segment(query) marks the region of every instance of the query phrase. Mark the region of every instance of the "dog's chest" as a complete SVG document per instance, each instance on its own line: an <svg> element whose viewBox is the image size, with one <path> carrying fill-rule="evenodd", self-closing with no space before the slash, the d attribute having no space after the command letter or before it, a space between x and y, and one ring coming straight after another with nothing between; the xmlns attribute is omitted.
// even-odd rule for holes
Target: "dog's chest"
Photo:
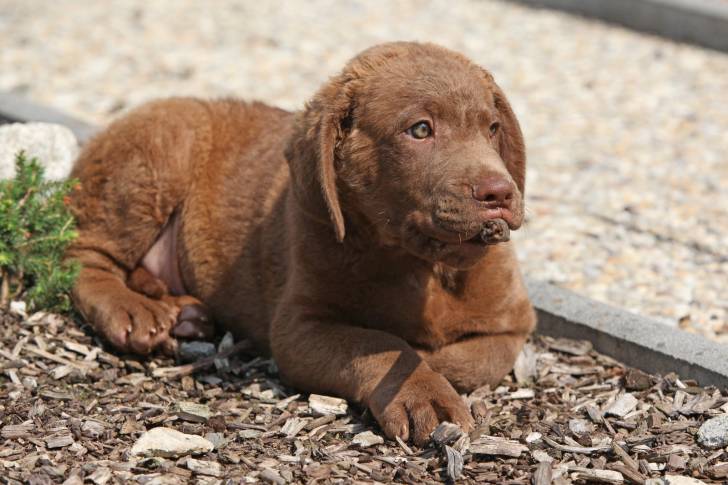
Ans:
<svg viewBox="0 0 728 485"><path fill-rule="evenodd" d="M445 279L435 277L429 283L425 293L421 324L425 335L431 336L430 345L435 347L447 344L469 335L480 333L492 333L498 327L499 319L498 304L492 301L494 295L489 294L486 288L478 289L470 288L467 282L456 276Z"/></svg>
<svg viewBox="0 0 728 485"><path fill-rule="evenodd" d="M412 276L402 284L396 293L398 297L395 302L390 301L389 313L392 319L393 328L389 328L413 345L425 348L437 348L474 334L499 333L508 325L504 310L504 303L502 291L496 291L489 285L473 280L472 275L454 271L435 271L426 277Z"/></svg>

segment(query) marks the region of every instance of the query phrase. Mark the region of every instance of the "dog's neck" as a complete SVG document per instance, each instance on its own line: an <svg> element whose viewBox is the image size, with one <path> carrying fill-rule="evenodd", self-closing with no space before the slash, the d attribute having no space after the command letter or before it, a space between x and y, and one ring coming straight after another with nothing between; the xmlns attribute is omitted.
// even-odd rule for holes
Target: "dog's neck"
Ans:
<svg viewBox="0 0 728 485"><path fill-rule="evenodd" d="M406 275L410 279L419 281L423 287L427 286L426 282L434 279L443 290L455 296L461 294L464 287L473 271L482 271L479 265L470 269L460 269L449 266L441 262L434 262L423 259L414 255L399 245L382 244L378 239L373 229L361 230L364 225L358 225L356 231L351 231L340 245L341 249L350 255L351 259L360 262L356 266L361 271L373 274L375 278L395 279Z"/></svg>
<svg viewBox="0 0 728 485"><path fill-rule="evenodd" d="M342 242L336 241L330 221L316 217L304 211L299 212L307 221L310 229L320 235L314 241L326 241L322 253L327 254L339 253L343 258L331 258L346 262L342 270L354 272L357 278L363 278L369 281L395 281L404 277L415 285L424 288L434 283L444 291L455 297L461 295L468 284L476 283L486 271L488 254L482 262L469 269L459 269L440 262L433 262L414 255L402 247L398 241L383 241L381 235L365 216L352 210L346 204L344 213L347 227L346 236ZM494 249L488 252L500 252Z"/></svg>
<svg viewBox="0 0 728 485"><path fill-rule="evenodd" d="M467 270L461 270L447 266L441 263L434 263L432 266L432 271L439 281L444 290L455 295L461 294L467 278Z"/></svg>

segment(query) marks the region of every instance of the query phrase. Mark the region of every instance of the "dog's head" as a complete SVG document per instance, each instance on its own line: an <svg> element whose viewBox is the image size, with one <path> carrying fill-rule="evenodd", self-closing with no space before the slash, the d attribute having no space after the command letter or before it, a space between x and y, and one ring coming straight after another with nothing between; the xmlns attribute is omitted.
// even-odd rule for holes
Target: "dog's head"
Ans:
<svg viewBox="0 0 728 485"><path fill-rule="evenodd" d="M489 73L459 54L431 44L397 42L376 46L361 53L319 91L300 115L286 152L292 175L292 185L298 202L307 214L333 224L335 236L342 242L347 232L365 232L375 238L377 244L402 247L419 257L461 268L469 267L483 255L488 247L477 237L487 220L503 218L513 230L522 225L525 172L525 149L519 124L506 98Z"/></svg>

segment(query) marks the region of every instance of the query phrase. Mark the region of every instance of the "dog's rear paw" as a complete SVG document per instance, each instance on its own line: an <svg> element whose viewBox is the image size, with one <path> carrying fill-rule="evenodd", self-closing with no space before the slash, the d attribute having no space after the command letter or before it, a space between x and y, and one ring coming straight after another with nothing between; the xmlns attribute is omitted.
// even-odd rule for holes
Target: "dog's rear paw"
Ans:
<svg viewBox="0 0 728 485"><path fill-rule="evenodd" d="M411 438L416 445L423 446L429 441L432 432L441 421L448 421L457 424L466 432L472 430L474 423L472 416L464 402L446 379L440 374L428 370L424 375L412 376L402 384L393 396L391 392L375 392L369 402L369 407L386 435L393 439L397 436L404 440Z"/></svg>
<svg viewBox="0 0 728 485"><path fill-rule="evenodd" d="M174 307L165 302L158 300L153 300L133 291L128 291L121 295L110 295L105 305L98 305L97 312L93 319L93 326L115 347L120 350L133 352L139 354L148 354L158 348L173 348L170 344L170 331L174 325L179 311Z"/></svg>
<svg viewBox="0 0 728 485"><path fill-rule="evenodd" d="M175 355L178 345L176 338L208 339L214 336L214 326L206 308L199 300L189 296L164 296L160 299L153 299L129 289L120 295L109 295L102 304L96 306L92 321L94 328L116 348L122 351L146 355L158 349L169 355Z"/></svg>
<svg viewBox="0 0 728 485"><path fill-rule="evenodd" d="M207 339L214 336L214 325L213 325L206 307L201 303L190 297L182 297L188 298L192 301L179 301L178 303L180 310L174 327L171 332L173 336L180 338L195 339Z"/></svg>

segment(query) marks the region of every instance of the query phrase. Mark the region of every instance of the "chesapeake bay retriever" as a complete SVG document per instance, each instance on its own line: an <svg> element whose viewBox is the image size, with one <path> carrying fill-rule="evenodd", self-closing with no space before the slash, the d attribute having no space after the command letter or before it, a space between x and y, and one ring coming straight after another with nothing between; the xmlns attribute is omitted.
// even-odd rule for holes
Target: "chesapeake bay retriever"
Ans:
<svg viewBox="0 0 728 485"><path fill-rule="evenodd" d="M230 100L169 99L146 104L113 123L84 148L72 175L82 182L72 201L80 235L68 253L83 264L74 292L75 303L95 329L118 349L145 354L157 348L174 349L176 338L209 336L212 322L254 342L260 352L273 354L285 382L302 390L336 395L367 405L387 435L424 443L437 423L446 419L469 429L474 421L458 392L497 382L508 372L535 322L511 243L491 245L479 237L486 222L501 219L513 230L522 225L525 164L524 144L516 116L490 74L461 55L435 45L398 42L371 47L353 59L315 95L302 112L294 114L262 104Z"/></svg>

